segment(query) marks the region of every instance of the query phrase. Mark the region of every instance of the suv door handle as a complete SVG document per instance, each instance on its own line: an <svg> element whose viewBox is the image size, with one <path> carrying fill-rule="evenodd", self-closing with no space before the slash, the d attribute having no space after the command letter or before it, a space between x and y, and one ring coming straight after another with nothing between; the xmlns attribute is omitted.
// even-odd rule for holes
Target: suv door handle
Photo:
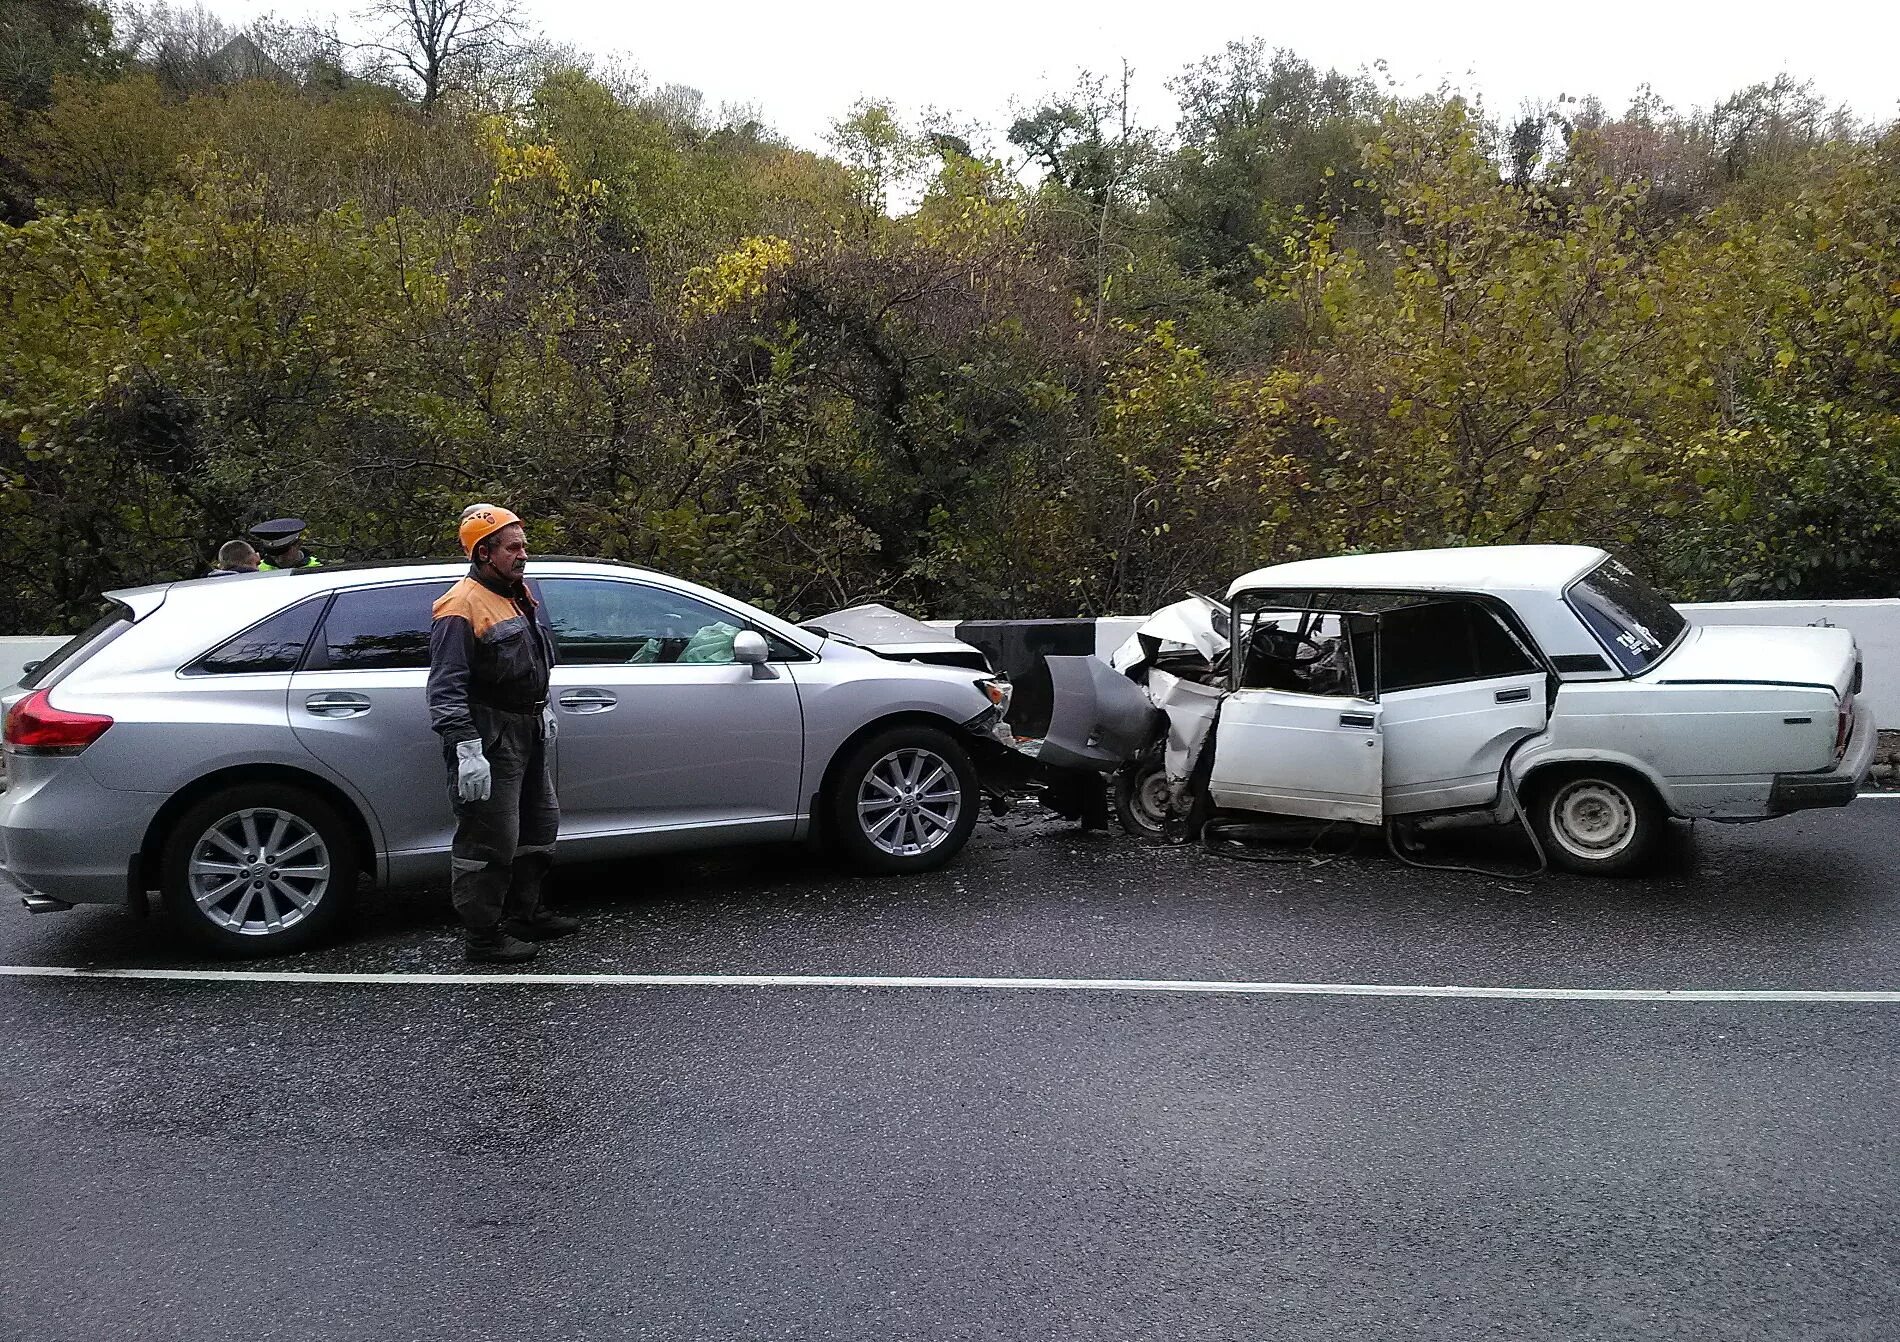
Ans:
<svg viewBox="0 0 1900 1342"><path fill-rule="evenodd" d="M1506 703L1525 702L1530 700L1533 692L1528 688L1515 688L1517 689L1500 690L1495 695L1495 701L1501 704Z"/></svg>
<svg viewBox="0 0 1900 1342"><path fill-rule="evenodd" d="M307 711L314 715L329 718L343 718L362 715L370 711L372 706L370 699L360 694L337 692L313 693L306 698L305 705Z"/></svg>
<svg viewBox="0 0 1900 1342"><path fill-rule="evenodd" d="M601 690L587 689L567 691L561 694L558 701L562 708L577 713L588 714L608 711L617 704L616 695Z"/></svg>
<svg viewBox="0 0 1900 1342"><path fill-rule="evenodd" d="M1372 714L1342 713L1339 718L1339 725L1346 727L1368 729L1374 728L1375 722Z"/></svg>

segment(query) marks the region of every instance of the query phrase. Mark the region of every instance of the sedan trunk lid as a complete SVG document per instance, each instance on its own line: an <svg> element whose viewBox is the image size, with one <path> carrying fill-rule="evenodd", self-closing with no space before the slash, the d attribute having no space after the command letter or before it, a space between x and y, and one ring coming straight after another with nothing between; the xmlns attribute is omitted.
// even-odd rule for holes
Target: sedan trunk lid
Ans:
<svg viewBox="0 0 1900 1342"><path fill-rule="evenodd" d="M1843 701L1854 688L1859 658L1853 635L1845 629L1824 627L1744 626L1692 626L1674 650L1641 678L1661 684L1777 684L1831 688Z"/></svg>

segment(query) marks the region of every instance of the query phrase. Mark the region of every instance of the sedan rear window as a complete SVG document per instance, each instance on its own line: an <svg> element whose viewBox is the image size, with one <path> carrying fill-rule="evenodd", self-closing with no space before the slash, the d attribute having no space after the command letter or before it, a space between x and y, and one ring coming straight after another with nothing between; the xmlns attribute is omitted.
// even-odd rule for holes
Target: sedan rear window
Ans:
<svg viewBox="0 0 1900 1342"><path fill-rule="evenodd" d="M1688 623L1672 604L1633 571L1618 561L1610 558L1570 588L1566 599L1627 674L1638 674L1656 664L1677 642Z"/></svg>

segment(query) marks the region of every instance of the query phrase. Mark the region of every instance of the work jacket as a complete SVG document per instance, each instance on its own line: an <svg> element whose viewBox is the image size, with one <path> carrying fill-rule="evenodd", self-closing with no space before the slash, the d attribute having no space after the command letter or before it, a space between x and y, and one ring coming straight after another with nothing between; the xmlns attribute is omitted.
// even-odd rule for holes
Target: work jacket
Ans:
<svg viewBox="0 0 1900 1342"><path fill-rule="evenodd" d="M470 572L433 604L427 700L433 729L451 744L481 737L471 712L471 704L517 713L538 713L545 707L551 669L557 661L554 639L544 610L525 581L514 592L490 583L471 566Z"/></svg>

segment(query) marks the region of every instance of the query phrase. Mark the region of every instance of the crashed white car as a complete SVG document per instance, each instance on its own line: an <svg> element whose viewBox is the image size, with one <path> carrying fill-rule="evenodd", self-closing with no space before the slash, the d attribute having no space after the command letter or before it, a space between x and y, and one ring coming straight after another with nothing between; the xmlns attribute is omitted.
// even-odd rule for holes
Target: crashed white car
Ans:
<svg viewBox="0 0 1900 1342"><path fill-rule="evenodd" d="M1875 723L1854 705L1862 670L1852 634L1836 628L1696 627L1627 567L1595 547L1508 546L1354 555L1260 568L1232 583L1224 604L1200 597L1162 611L1113 660L1121 675L1053 668L1059 709L1043 757L1098 766L1139 738L1123 799L1156 825L1192 786L1216 808L1364 823L1508 823L1527 818L1550 862L1574 871L1612 873L1639 866L1672 816L1738 822L1852 802L1873 761ZM1108 682L1142 686L1140 709Z"/></svg>

